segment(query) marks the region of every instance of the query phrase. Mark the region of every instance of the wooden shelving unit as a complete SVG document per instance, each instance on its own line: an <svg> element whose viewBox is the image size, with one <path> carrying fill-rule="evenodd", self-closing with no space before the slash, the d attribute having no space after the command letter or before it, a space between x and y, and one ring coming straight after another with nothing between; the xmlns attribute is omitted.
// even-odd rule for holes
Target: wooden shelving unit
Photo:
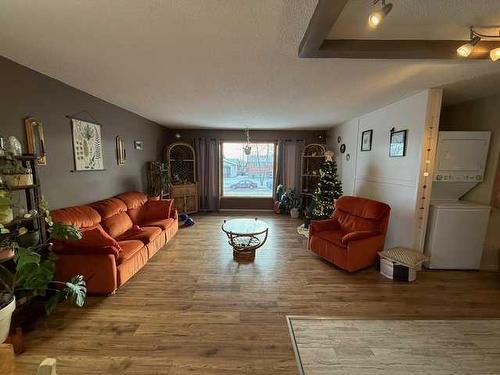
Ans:
<svg viewBox="0 0 500 375"><path fill-rule="evenodd" d="M38 173L37 160L36 155L28 154L13 157L22 163L23 167L31 169L33 178L33 184L29 185L21 186L6 187L9 191L14 192L24 193L26 208L27 213L33 210L39 211L39 205L42 198L41 189ZM43 243L46 239L46 228L44 219L38 214L28 218L20 217L16 218L10 223L5 225L5 227L14 228L22 226L26 227L30 231L40 231L40 238Z"/></svg>

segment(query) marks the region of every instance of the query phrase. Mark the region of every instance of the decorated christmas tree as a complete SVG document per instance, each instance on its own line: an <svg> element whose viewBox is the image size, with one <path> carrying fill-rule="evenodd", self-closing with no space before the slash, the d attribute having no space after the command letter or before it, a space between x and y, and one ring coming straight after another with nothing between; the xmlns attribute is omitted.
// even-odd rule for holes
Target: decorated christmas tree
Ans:
<svg viewBox="0 0 500 375"><path fill-rule="evenodd" d="M312 218L316 220L326 219L330 217L334 209L334 200L335 200L342 196L342 185L337 175L337 165L333 158L333 152L327 151L325 154L326 160L319 169L320 180L313 194L312 205Z"/></svg>

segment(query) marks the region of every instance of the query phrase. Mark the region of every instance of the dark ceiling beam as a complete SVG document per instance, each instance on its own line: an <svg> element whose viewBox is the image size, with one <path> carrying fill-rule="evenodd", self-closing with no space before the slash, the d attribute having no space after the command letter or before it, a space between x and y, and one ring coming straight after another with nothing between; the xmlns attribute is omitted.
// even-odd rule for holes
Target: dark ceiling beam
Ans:
<svg viewBox="0 0 500 375"><path fill-rule="evenodd" d="M462 59L466 60L475 59L489 59L489 50L500 47L500 41L482 41L476 46L471 54L465 59L457 55L456 50L459 46L468 42L457 40L382 40L370 39L366 40L350 39L343 39L327 40L327 36L349 0L319 0L299 47L299 58L342 58L365 59Z"/></svg>
<svg viewBox="0 0 500 375"><path fill-rule="evenodd" d="M320 48L338 17L349 0L319 0L299 47L299 57L316 57L318 56L313 56Z"/></svg>
<svg viewBox="0 0 500 375"><path fill-rule="evenodd" d="M474 50L467 58L463 58L458 55L456 51L459 46L468 42L467 40L372 40L341 39L337 40L325 40L317 52L314 57L331 58L377 59L460 59L464 60L477 59L489 59L489 50L500 47L500 41L484 41L475 46Z"/></svg>

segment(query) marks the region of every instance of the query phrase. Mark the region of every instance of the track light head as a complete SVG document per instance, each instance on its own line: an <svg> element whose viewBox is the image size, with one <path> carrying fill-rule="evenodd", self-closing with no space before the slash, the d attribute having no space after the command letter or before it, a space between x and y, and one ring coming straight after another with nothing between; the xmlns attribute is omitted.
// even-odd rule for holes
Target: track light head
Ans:
<svg viewBox="0 0 500 375"><path fill-rule="evenodd" d="M490 59L493 61L498 61L496 60L500 59L500 48L497 48L490 51Z"/></svg>
<svg viewBox="0 0 500 375"><path fill-rule="evenodd" d="M391 3L385 3L385 0L382 0L382 8L378 10L374 11L369 15L368 22L370 27L372 28L376 28L382 21L387 14L392 10L393 4ZM379 1L377 0L376 0L375 3Z"/></svg>
<svg viewBox="0 0 500 375"><path fill-rule="evenodd" d="M471 41L467 43L462 45L458 48L457 49L457 54L462 57L468 57L472 52L474 48L474 46L478 44L481 39L479 36L472 36Z"/></svg>

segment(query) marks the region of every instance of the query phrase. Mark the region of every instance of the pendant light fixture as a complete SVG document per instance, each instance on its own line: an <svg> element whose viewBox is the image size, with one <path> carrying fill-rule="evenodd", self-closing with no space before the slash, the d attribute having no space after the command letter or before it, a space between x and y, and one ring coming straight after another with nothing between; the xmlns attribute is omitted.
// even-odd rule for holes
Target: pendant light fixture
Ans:
<svg viewBox="0 0 500 375"><path fill-rule="evenodd" d="M246 135L246 145L243 147L245 155L250 155L251 153L252 148L250 144L250 139L249 130L247 127L245 131Z"/></svg>
<svg viewBox="0 0 500 375"><path fill-rule="evenodd" d="M393 6L392 3L388 3L387 4L385 0L375 0L373 2L374 5L378 3L380 1L382 8L375 11L374 11L369 15L368 20L369 26L372 28L376 28L382 21L387 14L391 11Z"/></svg>

